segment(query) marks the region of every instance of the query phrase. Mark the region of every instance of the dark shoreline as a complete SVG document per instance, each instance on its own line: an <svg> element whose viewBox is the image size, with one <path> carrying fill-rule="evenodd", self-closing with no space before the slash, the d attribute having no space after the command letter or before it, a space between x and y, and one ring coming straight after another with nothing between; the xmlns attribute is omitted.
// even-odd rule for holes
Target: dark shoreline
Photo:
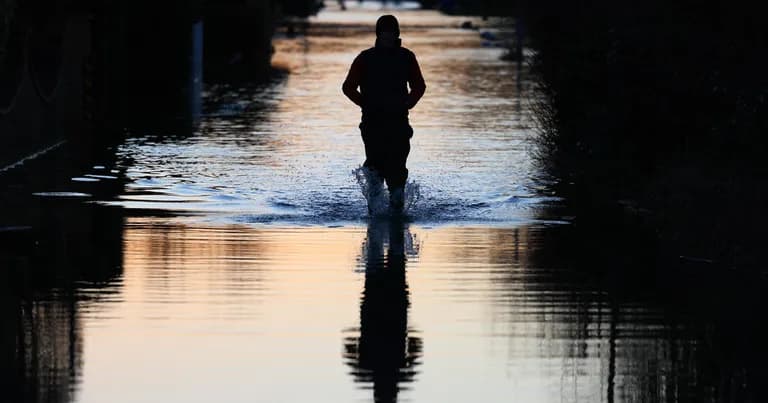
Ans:
<svg viewBox="0 0 768 403"><path fill-rule="evenodd" d="M764 182L768 172L765 155L768 150L768 56L765 52L768 30L761 20L766 7L738 3L720 6L688 2L669 4L658 0L626 5L603 0L581 3L558 1L545 4L523 1L513 3L491 0L483 3L487 14L514 16L522 28L529 57L522 62L532 70L544 99L536 102L537 115L541 128L536 155L543 168L559 181L553 188L576 216L597 217L607 212L657 234L658 240L681 255L713 262L713 266L765 271L761 241L768 221L762 211L768 203ZM458 1L458 9L471 3Z"/></svg>

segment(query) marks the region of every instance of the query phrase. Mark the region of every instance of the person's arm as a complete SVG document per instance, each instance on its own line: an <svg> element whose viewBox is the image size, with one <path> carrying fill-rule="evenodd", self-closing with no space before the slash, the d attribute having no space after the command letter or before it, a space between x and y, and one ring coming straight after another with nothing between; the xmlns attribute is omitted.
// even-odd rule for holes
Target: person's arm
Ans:
<svg viewBox="0 0 768 403"><path fill-rule="evenodd" d="M361 107L362 107L362 95L358 89L359 86L362 80L362 64L359 55L353 62L346 78L342 86L342 91L352 102Z"/></svg>
<svg viewBox="0 0 768 403"><path fill-rule="evenodd" d="M410 87L410 92L408 98L408 109L412 109L417 104L424 94L426 90L426 85L418 63L414 55L412 65L409 72L408 82Z"/></svg>

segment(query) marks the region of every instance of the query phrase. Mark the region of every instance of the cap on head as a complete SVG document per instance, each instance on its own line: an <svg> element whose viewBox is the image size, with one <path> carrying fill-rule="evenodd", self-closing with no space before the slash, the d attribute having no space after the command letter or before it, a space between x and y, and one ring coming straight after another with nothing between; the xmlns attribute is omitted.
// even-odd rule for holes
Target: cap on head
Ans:
<svg viewBox="0 0 768 403"><path fill-rule="evenodd" d="M378 37L382 32L394 33L396 37L399 37L400 33L398 20L392 15L385 15L380 17L377 21L376 26L376 33Z"/></svg>

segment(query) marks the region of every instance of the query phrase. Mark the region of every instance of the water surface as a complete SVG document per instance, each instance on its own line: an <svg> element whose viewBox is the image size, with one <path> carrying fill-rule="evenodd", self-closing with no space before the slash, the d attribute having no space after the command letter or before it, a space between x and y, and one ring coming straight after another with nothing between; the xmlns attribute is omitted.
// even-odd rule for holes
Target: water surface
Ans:
<svg viewBox="0 0 768 403"><path fill-rule="evenodd" d="M306 36L276 38L274 64L290 73L261 86L210 84L205 91L206 107L199 129L186 136L158 137L158 133L138 134L117 150L131 182L117 204L131 208L159 209L206 213L209 218L229 222L279 222L322 224L363 220L368 213L352 171L363 163L364 154L359 132L360 110L342 95L340 88L350 64L359 52L373 45L375 37L371 27L381 11L367 7L346 12L326 11L313 20ZM517 66L501 60L504 49L484 46L478 31L457 29L466 18L443 16L433 11L401 11L404 45L416 52L429 88L421 103L412 111L411 120L415 130L409 162L410 180L418 185L422 198L409 213L412 220L437 222L458 221L485 221L506 222L535 219L529 208L545 197L541 175L534 167L529 154L533 131L526 93L531 85Z"/></svg>
<svg viewBox="0 0 768 403"><path fill-rule="evenodd" d="M416 52L428 84L427 96L411 115L415 133L409 167L420 198L403 219L369 218L353 172L364 160L356 107L341 96L340 85L355 54L373 43L372 26L381 11L367 3L362 9L351 3L349 12L328 10L312 20L307 36L275 38L274 65L289 72L260 85L210 84L205 87L203 117L193 131L153 128L132 131L128 139L102 158L66 172L65 179L31 188L28 205L6 209L8 225L0 232L4 272L2 352L5 400L44 402L277 402L314 401L523 402L760 401L763 346L748 308L763 301L746 282L718 283L699 275L672 276L648 257L649 240L611 220L579 226L553 212L558 203L531 158L531 141L536 132L529 106L534 94L525 68L500 60L503 50L483 41L478 31L457 28L468 18L444 16L432 11L399 10L405 45ZM696 315L720 303L721 314ZM740 289L739 297L716 290Z"/></svg>

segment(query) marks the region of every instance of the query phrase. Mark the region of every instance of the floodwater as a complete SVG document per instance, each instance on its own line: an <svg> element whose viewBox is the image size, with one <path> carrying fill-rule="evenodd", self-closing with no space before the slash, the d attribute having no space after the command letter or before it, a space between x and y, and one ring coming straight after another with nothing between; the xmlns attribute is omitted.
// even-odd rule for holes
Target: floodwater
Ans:
<svg viewBox="0 0 768 403"><path fill-rule="evenodd" d="M307 36L294 39L277 37L273 65L291 72L263 86L210 85L204 94L207 101L199 131L185 138L162 138L138 135L122 146L117 154L126 164L126 174L131 182L117 204L128 207L197 212L205 211L209 220L243 223L278 222L297 224L333 224L362 221L368 213L352 171L363 163L364 157L359 128L360 110L340 93L341 82L357 53L373 45L375 37L370 26L381 12L378 5L370 11L326 12L313 20ZM504 49L484 47L479 32L456 29L467 18L447 17L434 12L403 10L404 44L417 54L430 90L410 116L415 130L409 164L411 171L411 198L418 198L408 213L412 220L426 222L471 221L505 222L534 219L529 209L543 197L530 156L532 130L528 105L523 93L530 86L511 63L500 60Z"/></svg>
<svg viewBox="0 0 768 403"><path fill-rule="evenodd" d="M142 129L102 159L67 173L66 180L33 188L31 206L15 206L9 215L33 207L28 226L4 227L2 255L11 279L3 295L3 401L64 402L295 402L299 401L550 402L762 401L754 385L760 382L762 351L748 341L759 336L741 309L710 320L697 318L697 309L713 306L723 298L714 294L674 295L677 278L653 267L640 234L626 235L611 221L585 228L563 214L531 156L536 131L529 107L535 96L525 68L500 59L504 51L481 38L479 31L458 29L465 18L444 16L435 12L399 9L405 45L416 52L428 84L427 95L411 115L415 130L409 162L412 204L404 218L368 218L366 204L353 172L364 160L357 126L358 110L341 95L340 85L355 54L373 43L372 26L381 10L367 2L362 9L351 1L347 12L329 10L312 19L307 36L275 38L274 66L290 71L262 85L207 85L199 127L191 132ZM707 291L709 283L699 276L696 285Z"/></svg>

